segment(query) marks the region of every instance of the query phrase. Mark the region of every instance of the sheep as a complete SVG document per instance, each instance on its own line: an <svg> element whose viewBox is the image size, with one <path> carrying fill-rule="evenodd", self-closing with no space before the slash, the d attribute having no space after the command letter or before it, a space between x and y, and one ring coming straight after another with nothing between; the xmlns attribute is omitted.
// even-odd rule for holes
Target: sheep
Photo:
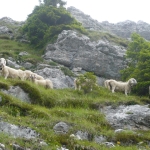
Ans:
<svg viewBox="0 0 150 150"><path fill-rule="evenodd" d="M6 80L8 77L17 79L18 78L22 80L24 80L24 72L23 71L19 69L17 70L13 68L7 66L3 64L2 64L0 68L1 72L2 70L2 74Z"/></svg>
<svg viewBox="0 0 150 150"><path fill-rule="evenodd" d="M6 61L5 58L0 58L0 65L3 65L1 64L6 65Z"/></svg>
<svg viewBox="0 0 150 150"><path fill-rule="evenodd" d="M35 79L37 78L35 74L31 74L30 77L32 82L38 85L40 85L46 88L47 89L53 89L53 85L52 81L48 79L39 80Z"/></svg>
<svg viewBox="0 0 150 150"><path fill-rule="evenodd" d="M43 80L45 79L41 76L37 74L32 72L33 71L27 70L24 71L25 75L25 79L27 80L31 78L30 77L31 74L35 75L37 80Z"/></svg>
<svg viewBox="0 0 150 150"><path fill-rule="evenodd" d="M109 81L108 83L110 87L109 87L111 90L113 94L115 91L115 90L118 91L124 91L125 92L125 96L126 95L131 92L131 88L137 84L137 83L136 79L132 78L131 78L126 82L119 81L113 80Z"/></svg>
<svg viewBox="0 0 150 150"><path fill-rule="evenodd" d="M114 79L107 79L109 80L105 80L104 83L105 88L106 88L110 90L109 82Z"/></svg>

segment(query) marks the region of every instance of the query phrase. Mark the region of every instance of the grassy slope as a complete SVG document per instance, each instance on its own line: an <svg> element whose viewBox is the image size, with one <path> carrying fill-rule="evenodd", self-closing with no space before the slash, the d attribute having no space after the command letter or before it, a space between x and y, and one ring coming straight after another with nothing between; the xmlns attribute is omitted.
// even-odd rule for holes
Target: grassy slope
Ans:
<svg viewBox="0 0 150 150"><path fill-rule="evenodd" d="M12 149L12 143L16 143L23 147L29 147L32 149L36 149L48 150L52 149L56 150L56 146L67 145L68 150L72 150L74 146L81 145L87 147L92 147L98 150L100 149L107 150L108 148L103 145L96 144L93 140L93 135L102 135L106 136L108 141L113 141L116 145L118 142L118 146L117 146L111 150L136 150L137 148L135 145L139 142L146 140L150 140L149 136L150 132L138 131L144 135L142 137L138 137L135 133L129 132L123 134L115 134L114 131L106 120L104 115L98 111L98 106L102 107L108 105L113 105L114 107L120 104L130 105L131 104L144 104L145 101L150 102L147 98L140 99L139 97L134 96L130 96L126 97L123 93L117 93L113 94L109 91L102 87L98 90L85 95L83 92L76 91L73 89L60 89L46 90L42 87L38 87L30 82L26 81L12 80L13 79L4 80L3 77L0 77L0 89L8 89L10 85L19 86L27 92L31 98L32 104L24 103L17 99L13 97L0 92L0 96L2 97L2 101L0 103L0 115L3 121L4 121L21 126L30 127L40 133L40 138L44 140L48 145L48 146L40 148L36 145L38 145L39 141L34 139L32 140L28 140L20 138L14 138L3 133L0 138L0 143L5 144L8 150ZM12 41L1 39L0 44L1 45L0 50L1 56L6 57L10 56L16 58L20 51L26 51L31 54L30 58L38 61L40 60L40 53L36 55L35 54L28 45L22 44ZM54 125L61 121L66 122L72 126L68 133L64 135L56 135L53 129ZM70 139L69 135L75 133L79 130L86 131L92 135L90 142L85 140L82 141L78 140ZM130 140L134 141L132 146L126 146L122 144L132 141ZM29 58L25 58L25 62ZM80 150L83 149L78 146ZM147 147L146 143L144 146Z"/></svg>

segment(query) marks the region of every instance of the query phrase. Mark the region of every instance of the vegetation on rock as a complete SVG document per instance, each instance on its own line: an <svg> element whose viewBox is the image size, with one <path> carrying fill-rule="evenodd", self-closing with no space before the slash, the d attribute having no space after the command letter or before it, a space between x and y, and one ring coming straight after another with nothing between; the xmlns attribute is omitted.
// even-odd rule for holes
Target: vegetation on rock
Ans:
<svg viewBox="0 0 150 150"><path fill-rule="evenodd" d="M148 88L150 84L149 78L150 80L150 73L149 75L150 69L150 42L146 40L136 33L133 33L131 37L131 41L128 46L127 53L126 57L128 61L128 67L121 71L123 81L124 80L126 80L132 77L136 79L138 83L135 89L134 90L135 93L139 95L148 95Z"/></svg>

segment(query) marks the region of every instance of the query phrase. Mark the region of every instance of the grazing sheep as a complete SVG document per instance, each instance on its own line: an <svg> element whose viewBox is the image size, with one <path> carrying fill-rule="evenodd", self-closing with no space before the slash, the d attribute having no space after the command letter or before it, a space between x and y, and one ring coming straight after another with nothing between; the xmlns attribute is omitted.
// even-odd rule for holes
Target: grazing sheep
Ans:
<svg viewBox="0 0 150 150"><path fill-rule="evenodd" d="M4 76L5 79L9 78L7 77L18 79L16 78L23 80L24 80L24 71L23 71L19 69L17 70L13 68L7 66L3 64L2 64L0 68L1 71L3 76Z"/></svg>
<svg viewBox="0 0 150 150"><path fill-rule="evenodd" d="M34 73L33 72L29 70L25 70L24 73L24 78L25 80L29 80L30 79L30 75Z"/></svg>
<svg viewBox="0 0 150 150"><path fill-rule="evenodd" d="M138 83L137 82L134 78L132 78L130 79L126 82L119 81L113 80L109 81L108 83L110 87L109 87L111 90L113 94L115 91L124 91L125 92L125 96L126 95L131 92L131 88Z"/></svg>
<svg viewBox="0 0 150 150"><path fill-rule="evenodd" d="M45 79L41 76L35 73L33 73L36 77L37 80L43 80Z"/></svg>
<svg viewBox="0 0 150 150"><path fill-rule="evenodd" d="M34 74L35 75L37 80L43 80L45 79L41 76L37 74L32 72L33 71L27 70L24 71L25 74L25 78L24 76L25 80L27 80L31 79L30 76L32 74Z"/></svg>
<svg viewBox="0 0 150 150"><path fill-rule="evenodd" d="M39 80L35 79L37 78L35 74L31 74L30 77L32 82L33 82L38 85L40 85L46 88L46 89L50 88L48 89L53 89L53 85L52 81L48 79Z"/></svg>
<svg viewBox="0 0 150 150"><path fill-rule="evenodd" d="M6 61L5 58L0 58L0 65L3 65L1 64L6 65Z"/></svg>

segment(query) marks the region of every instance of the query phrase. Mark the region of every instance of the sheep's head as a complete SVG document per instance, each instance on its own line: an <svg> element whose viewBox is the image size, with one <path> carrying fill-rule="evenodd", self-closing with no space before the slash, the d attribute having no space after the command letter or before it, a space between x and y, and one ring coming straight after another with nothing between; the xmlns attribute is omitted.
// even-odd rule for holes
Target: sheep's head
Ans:
<svg viewBox="0 0 150 150"><path fill-rule="evenodd" d="M34 74L30 74L30 78L33 82L36 78L36 76Z"/></svg>
<svg viewBox="0 0 150 150"><path fill-rule="evenodd" d="M132 78L128 80L129 83L131 87L137 84L137 83L136 79Z"/></svg>
<svg viewBox="0 0 150 150"><path fill-rule="evenodd" d="M2 63L0 65L0 71L2 71L5 65Z"/></svg>

